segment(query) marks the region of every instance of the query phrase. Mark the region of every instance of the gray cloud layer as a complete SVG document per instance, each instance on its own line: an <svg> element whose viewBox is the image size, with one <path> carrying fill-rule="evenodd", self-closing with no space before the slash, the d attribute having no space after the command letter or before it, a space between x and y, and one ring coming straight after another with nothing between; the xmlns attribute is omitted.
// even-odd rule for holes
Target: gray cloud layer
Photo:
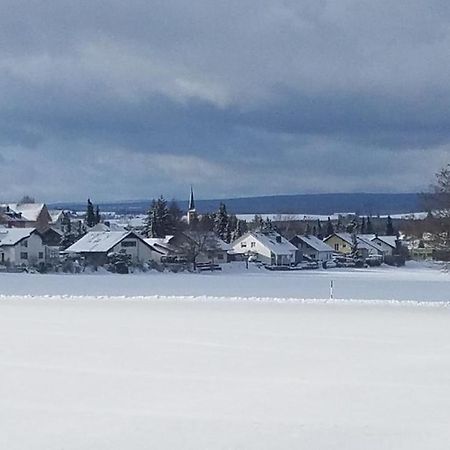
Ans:
<svg viewBox="0 0 450 450"><path fill-rule="evenodd" d="M275 193L350 191L409 191L426 188L437 168L447 161L450 139L450 4L445 1L247 0L221 2L165 0L157 1L64 1L2 0L0 18L0 178L3 182L0 199L13 199L27 192L47 200L82 199L89 195L102 200L156 196L160 193L181 197L192 182L202 197Z"/></svg>

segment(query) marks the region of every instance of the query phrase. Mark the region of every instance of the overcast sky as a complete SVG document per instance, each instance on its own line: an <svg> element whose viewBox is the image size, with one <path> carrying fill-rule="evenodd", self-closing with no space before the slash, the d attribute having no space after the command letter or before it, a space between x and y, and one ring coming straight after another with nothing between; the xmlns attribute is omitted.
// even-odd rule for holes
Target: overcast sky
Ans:
<svg viewBox="0 0 450 450"><path fill-rule="evenodd" d="M84 200L88 195L96 201L151 198L162 193L169 197L186 198L191 183L200 198L286 193L355 192L408 192L426 189L438 168L450 160L450 2L446 0L229 0L221 2L209 0L1 0L0 13L0 200L16 200L26 193L45 201Z"/></svg>

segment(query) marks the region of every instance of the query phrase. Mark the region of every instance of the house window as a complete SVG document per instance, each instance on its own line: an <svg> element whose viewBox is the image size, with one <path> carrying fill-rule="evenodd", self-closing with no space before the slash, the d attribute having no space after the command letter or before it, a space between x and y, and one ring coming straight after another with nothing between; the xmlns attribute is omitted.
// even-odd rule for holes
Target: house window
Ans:
<svg viewBox="0 0 450 450"><path fill-rule="evenodd" d="M4 263L5 261L5 254L3 253L1 253L1 262Z"/></svg>
<svg viewBox="0 0 450 450"><path fill-rule="evenodd" d="M241 248L246 248L247 246L246 242L241 242Z"/></svg>
<svg viewBox="0 0 450 450"><path fill-rule="evenodd" d="M44 257L44 253L43 252L39 252L38 257L39 259L43 259Z"/></svg>
<svg viewBox="0 0 450 450"><path fill-rule="evenodd" d="M256 246L256 242L251 242L251 248L255 248Z"/></svg>
<svg viewBox="0 0 450 450"><path fill-rule="evenodd" d="M346 244L343 244L343 248L347 247L346 246Z"/></svg>
<svg viewBox="0 0 450 450"><path fill-rule="evenodd" d="M223 260L224 259L224 255L221 253L220 252L217 256L217 257L219 260Z"/></svg>
<svg viewBox="0 0 450 450"><path fill-rule="evenodd" d="M20 254L20 258L23 260L27 260L28 258L28 253L26 252L21 252Z"/></svg>
<svg viewBox="0 0 450 450"><path fill-rule="evenodd" d="M24 247L27 248L28 246L28 242L27 240L22 240L24 241L21 241L20 245L22 246L20 247Z"/></svg>
<svg viewBox="0 0 450 450"><path fill-rule="evenodd" d="M125 247L127 248L132 247L136 247L137 245L136 241L125 241L121 243L121 247Z"/></svg>
<svg viewBox="0 0 450 450"><path fill-rule="evenodd" d="M334 249L337 251L339 251L339 244L337 243L335 244L334 245Z"/></svg>

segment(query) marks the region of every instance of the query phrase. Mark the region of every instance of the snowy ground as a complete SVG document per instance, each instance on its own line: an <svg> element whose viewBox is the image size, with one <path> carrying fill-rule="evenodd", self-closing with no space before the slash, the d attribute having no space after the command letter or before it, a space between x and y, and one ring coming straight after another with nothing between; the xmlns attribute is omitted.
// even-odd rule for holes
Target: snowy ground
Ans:
<svg viewBox="0 0 450 450"><path fill-rule="evenodd" d="M9 450L150 449L313 449L384 450L447 449L450 441L450 310L444 302L450 301L450 275L431 270L407 269L381 269L368 272L261 273L235 274L104 276L12 275L0 274L0 366L0 448ZM327 297L330 276L336 281L336 296L348 299L420 300L428 303L357 302L303 303L301 299ZM115 296L161 296L145 298L111 298Z"/></svg>

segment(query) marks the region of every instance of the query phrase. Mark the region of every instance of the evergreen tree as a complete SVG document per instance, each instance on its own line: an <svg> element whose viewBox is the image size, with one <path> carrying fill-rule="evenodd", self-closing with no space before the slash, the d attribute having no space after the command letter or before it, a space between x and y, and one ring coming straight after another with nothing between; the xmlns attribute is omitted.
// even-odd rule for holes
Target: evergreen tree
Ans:
<svg viewBox="0 0 450 450"><path fill-rule="evenodd" d="M208 213L201 215L199 222L199 230L203 231L204 232L210 232L214 231L215 222L214 221L214 215Z"/></svg>
<svg viewBox="0 0 450 450"><path fill-rule="evenodd" d="M270 218L268 216L265 221L262 222L262 231L266 231L271 232L269 231L274 231L274 227L272 222Z"/></svg>
<svg viewBox="0 0 450 450"><path fill-rule="evenodd" d="M233 241L244 235L248 230L247 222L244 220L239 220L238 218L236 227L232 235L232 241Z"/></svg>
<svg viewBox="0 0 450 450"><path fill-rule="evenodd" d="M340 215L339 214L338 219L336 227L336 232L342 232L343 230L342 220Z"/></svg>
<svg viewBox="0 0 450 450"><path fill-rule="evenodd" d="M311 234L311 227L309 223L307 223L305 231L305 235L307 236Z"/></svg>
<svg viewBox="0 0 450 450"><path fill-rule="evenodd" d="M366 223L366 233L368 234L372 234L374 233L373 226L371 222L371 219L368 215Z"/></svg>
<svg viewBox="0 0 450 450"><path fill-rule="evenodd" d="M255 214L252 224L252 229L258 230L262 230L263 228L263 220L261 216L257 214Z"/></svg>
<svg viewBox="0 0 450 450"><path fill-rule="evenodd" d="M326 235L329 236L333 234L334 234L334 228L331 220L330 217L328 217L327 222Z"/></svg>
<svg viewBox="0 0 450 450"><path fill-rule="evenodd" d="M101 218L100 209L98 205L97 204L95 215L95 223L98 224L101 222Z"/></svg>
<svg viewBox="0 0 450 450"><path fill-rule="evenodd" d="M168 207L168 214L167 227L166 231L168 235L174 235L181 231L182 227L182 218L183 214L176 201L173 199Z"/></svg>
<svg viewBox="0 0 450 450"><path fill-rule="evenodd" d="M88 199L87 203L87 207L85 220L86 224L88 227L92 227L95 226L96 222L96 218L94 210L94 207L90 199Z"/></svg>
<svg viewBox="0 0 450 450"><path fill-rule="evenodd" d="M228 227L229 217L227 213L226 207L224 203L220 203L219 209L215 216L215 222L214 231L219 238L226 241L228 231L229 231Z"/></svg>
<svg viewBox="0 0 450 450"><path fill-rule="evenodd" d="M226 239L225 242L230 243L233 239L233 237L238 226L238 221L237 217L233 214L229 216L227 227Z"/></svg>
<svg viewBox="0 0 450 450"><path fill-rule="evenodd" d="M363 216L360 227L360 232L361 234L365 234L366 232L366 226L365 219Z"/></svg>
<svg viewBox="0 0 450 450"><path fill-rule="evenodd" d="M168 210L167 203L162 195L155 201L154 199L153 201L147 217L145 233L148 237L157 238L164 238L172 230L171 225L171 219Z"/></svg>
<svg viewBox="0 0 450 450"><path fill-rule="evenodd" d="M386 230L386 234L387 236L391 236L395 235L394 227L393 226L392 219L389 214L388 218L387 216Z"/></svg>

